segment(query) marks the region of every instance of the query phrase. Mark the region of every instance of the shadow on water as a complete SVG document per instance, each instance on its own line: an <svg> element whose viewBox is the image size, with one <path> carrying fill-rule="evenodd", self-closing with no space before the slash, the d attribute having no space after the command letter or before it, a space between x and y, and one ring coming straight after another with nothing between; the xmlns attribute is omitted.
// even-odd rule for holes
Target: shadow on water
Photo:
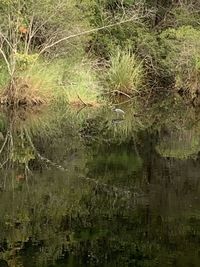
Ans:
<svg viewBox="0 0 200 267"><path fill-rule="evenodd" d="M107 108L95 110L86 109L79 112L70 110L35 112L2 112L0 118L0 213L0 266L19 267L108 266L175 266L182 267L200 265L200 197L200 153L200 123L196 111L182 106L181 103L175 103L170 111L167 102L174 101L170 99L158 105L153 105L145 111L139 107L127 109L123 120L117 117Z"/></svg>

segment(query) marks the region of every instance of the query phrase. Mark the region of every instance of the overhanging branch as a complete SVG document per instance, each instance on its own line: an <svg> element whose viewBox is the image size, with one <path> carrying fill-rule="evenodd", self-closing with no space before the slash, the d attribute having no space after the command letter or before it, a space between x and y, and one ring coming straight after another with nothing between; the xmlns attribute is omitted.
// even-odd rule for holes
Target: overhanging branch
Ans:
<svg viewBox="0 0 200 267"><path fill-rule="evenodd" d="M39 55L40 55L46 51L46 50L55 46L58 44L70 39L75 38L81 36L82 36L93 33L106 29L121 25L129 22L133 22L137 20L138 18L138 16L136 16L129 19L122 21L107 25L100 27L85 31L74 34L72 34L68 36L62 38L44 47L39 53Z"/></svg>

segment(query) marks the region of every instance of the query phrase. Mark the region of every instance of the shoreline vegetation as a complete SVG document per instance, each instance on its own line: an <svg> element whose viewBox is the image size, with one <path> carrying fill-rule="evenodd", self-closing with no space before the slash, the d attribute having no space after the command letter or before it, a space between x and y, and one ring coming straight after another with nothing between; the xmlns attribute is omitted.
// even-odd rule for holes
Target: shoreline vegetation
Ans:
<svg viewBox="0 0 200 267"><path fill-rule="evenodd" d="M161 93L173 94L184 99L187 104L196 107L200 104L199 96L200 70L200 3L192 1L182 1L171 0L167 1L137 0L91 0L47 1L3 0L0 5L0 104L11 107L25 106L30 107L44 105L69 105L75 108L88 107L98 108L106 103L112 104L130 102L138 98L146 103Z"/></svg>

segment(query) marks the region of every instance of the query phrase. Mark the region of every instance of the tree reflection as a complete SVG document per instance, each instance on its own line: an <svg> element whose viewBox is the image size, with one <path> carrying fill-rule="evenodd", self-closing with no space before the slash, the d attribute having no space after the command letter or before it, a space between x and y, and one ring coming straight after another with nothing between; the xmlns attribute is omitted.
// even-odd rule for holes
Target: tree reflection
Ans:
<svg viewBox="0 0 200 267"><path fill-rule="evenodd" d="M0 264L11 267L18 266L28 267L45 266L144 266L166 266L175 264L180 267L186 267L189 261L198 266L198 247L200 235L199 222L199 200L198 196L200 191L198 155L194 158L182 158L173 153L173 158L166 154L158 153L163 147L172 150L185 142L190 148L191 140L198 140L198 124L194 124L191 131L184 130L191 120L183 118L180 122L171 121L161 113L156 115L164 118L159 124L155 119L155 108L146 114L147 118L140 117L142 125L139 129L139 123L132 128L127 127L127 131L122 129L123 125L113 127L111 115L105 116L105 110L80 119L72 120L70 113L62 117L53 116L39 118L37 124L35 118L31 118L31 123L27 114L20 115L13 112L9 114L2 130L3 138L1 146L1 156L0 229ZM179 145L174 140L178 140L179 133L181 137ZM144 122L148 117L148 126ZM175 146L170 147L171 140ZM129 137L124 137L124 131Z"/></svg>

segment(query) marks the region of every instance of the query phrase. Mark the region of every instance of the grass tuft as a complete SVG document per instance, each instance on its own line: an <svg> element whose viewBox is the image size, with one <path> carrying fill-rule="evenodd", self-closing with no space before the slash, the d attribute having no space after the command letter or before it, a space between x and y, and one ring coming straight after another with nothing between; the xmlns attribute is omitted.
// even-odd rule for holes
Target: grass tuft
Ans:
<svg viewBox="0 0 200 267"><path fill-rule="evenodd" d="M108 84L111 91L118 91L127 94L134 94L134 93L139 91L143 83L144 78L144 74L143 70L142 63L137 60L134 54L132 56L130 52L125 52L118 50L116 54L112 56L111 57L110 63L110 67L108 71Z"/></svg>
<svg viewBox="0 0 200 267"><path fill-rule="evenodd" d="M99 100L100 100L101 90L96 75L96 70L92 66L91 62L87 61L74 61L69 58L65 59L55 60L50 63L46 63L44 60L36 62L34 65L24 70L18 71L12 83L6 82L2 79L2 87L4 84L4 90L2 90L0 97L0 103L2 104L20 106L20 105L31 106L56 103L60 106L67 106L68 104L74 107L82 107L89 106L96 107L100 105Z"/></svg>

